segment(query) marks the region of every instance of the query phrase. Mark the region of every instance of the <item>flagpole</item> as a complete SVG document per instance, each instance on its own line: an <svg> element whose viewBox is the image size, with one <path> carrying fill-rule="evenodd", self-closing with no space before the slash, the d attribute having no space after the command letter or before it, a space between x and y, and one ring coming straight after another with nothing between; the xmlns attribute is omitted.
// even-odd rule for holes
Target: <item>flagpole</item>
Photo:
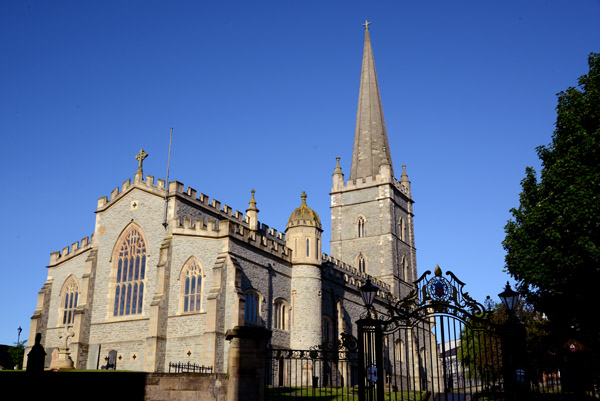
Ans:
<svg viewBox="0 0 600 401"><path fill-rule="evenodd" d="M173 132L173 127L171 127L170 132L169 148L168 155L167 169L165 187L165 201L164 218L163 225L165 229L167 228L168 224L167 220L168 204L169 182L169 168L170 166L171 148Z"/></svg>

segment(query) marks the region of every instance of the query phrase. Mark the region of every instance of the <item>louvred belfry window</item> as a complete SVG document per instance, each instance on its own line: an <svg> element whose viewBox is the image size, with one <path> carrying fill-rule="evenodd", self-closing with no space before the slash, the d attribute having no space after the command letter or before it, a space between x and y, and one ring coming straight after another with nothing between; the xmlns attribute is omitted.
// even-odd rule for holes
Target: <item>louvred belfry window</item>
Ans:
<svg viewBox="0 0 600 401"><path fill-rule="evenodd" d="M146 244L138 228L133 227L123 241L120 246L116 263L117 270L116 275L116 283L114 303L114 316L134 315L142 313L146 265Z"/></svg>

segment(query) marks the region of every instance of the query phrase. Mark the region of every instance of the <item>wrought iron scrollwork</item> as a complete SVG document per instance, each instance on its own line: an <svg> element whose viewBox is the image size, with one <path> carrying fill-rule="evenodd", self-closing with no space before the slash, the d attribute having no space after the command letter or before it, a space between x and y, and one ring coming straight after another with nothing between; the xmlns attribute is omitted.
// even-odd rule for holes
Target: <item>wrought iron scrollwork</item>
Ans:
<svg viewBox="0 0 600 401"><path fill-rule="evenodd" d="M350 356L358 352L358 342L356 338L350 334L346 333L341 333L341 338L333 342L328 342L314 346L307 350L273 349L271 349L271 359L301 359L324 360L336 360L355 359Z"/></svg>
<svg viewBox="0 0 600 401"><path fill-rule="evenodd" d="M464 289L465 283L458 279L451 271L447 271L445 278L439 265L435 268L433 277L429 269L420 278L413 283L414 289L405 297L395 302L390 302L387 307L387 318L382 319L384 331L390 332L433 314L447 314L466 322L475 319L480 319L490 312L483 305L473 299Z"/></svg>

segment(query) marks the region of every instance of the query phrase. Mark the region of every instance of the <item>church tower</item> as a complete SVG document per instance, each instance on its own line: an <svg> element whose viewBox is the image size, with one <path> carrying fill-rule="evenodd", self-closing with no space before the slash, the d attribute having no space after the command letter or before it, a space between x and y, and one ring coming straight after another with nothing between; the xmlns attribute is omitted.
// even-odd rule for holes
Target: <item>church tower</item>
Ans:
<svg viewBox="0 0 600 401"><path fill-rule="evenodd" d="M404 296L410 291L412 282L417 279L416 264L416 250L414 244L412 201L408 177L403 166L400 181L395 178L374 61L369 31L369 22L365 22L364 48L350 178L346 183L338 158L333 175L333 185L331 193L331 255L352 265L358 269L391 285L394 296Z"/></svg>

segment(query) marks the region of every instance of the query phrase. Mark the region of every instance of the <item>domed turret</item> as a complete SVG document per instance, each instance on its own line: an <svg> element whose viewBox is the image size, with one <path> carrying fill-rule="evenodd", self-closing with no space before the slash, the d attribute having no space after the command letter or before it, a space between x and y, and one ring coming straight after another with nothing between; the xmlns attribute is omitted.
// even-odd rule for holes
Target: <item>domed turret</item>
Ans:
<svg viewBox="0 0 600 401"><path fill-rule="evenodd" d="M297 263L320 264L321 248L321 237L322 231L320 219L317 213L307 206L306 201L307 196L304 190L301 196L302 200L301 205L292 212L288 221L286 228L286 238L288 248L292 249L292 263Z"/></svg>
<svg viewBox="0 0 600 401"><path fill-rule="evenodd" d="M288 220L286 227L286 232L290 227L299 226L309 226L316 227L321 229L321 223L318 214L309 207L307 205L306 200L307 196L305 192L303 191L301 196L302 200L300 207L296 208Z"/></svg>

